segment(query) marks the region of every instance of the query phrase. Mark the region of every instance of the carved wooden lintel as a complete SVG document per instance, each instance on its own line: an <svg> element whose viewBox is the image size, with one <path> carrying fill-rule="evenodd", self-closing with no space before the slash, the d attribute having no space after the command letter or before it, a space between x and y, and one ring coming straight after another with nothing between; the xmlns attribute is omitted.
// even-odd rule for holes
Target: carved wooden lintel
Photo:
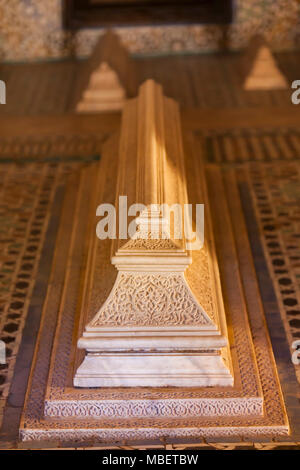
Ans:
<svg viewBox="0 0 300 470"><path fill-rule="evenodd" d="M184 207L188 202L179 112L178 105L171 99L164 97L160 86L150 80L141 86L138 98L128 101L124 107L119 150L119 169L116 202L117 209L120 195L127 195L129 205L136 203L144 204L144 208L136 221L136 230L131 238L113 240L111 261L119 271L114 286L106 301L86 328L78 343L78 347L87 351L84 361L79 367L74 378L74 385L82 387L147 386L224 386L233 384L228 347L225 315L222 306L212 313L205 311L189 284L185 272L194 260L184 232L181 238L175 238L176 222L167 225L163 205ZM222 305L220 285L212 287L220 298L218 304Z"/></svg>

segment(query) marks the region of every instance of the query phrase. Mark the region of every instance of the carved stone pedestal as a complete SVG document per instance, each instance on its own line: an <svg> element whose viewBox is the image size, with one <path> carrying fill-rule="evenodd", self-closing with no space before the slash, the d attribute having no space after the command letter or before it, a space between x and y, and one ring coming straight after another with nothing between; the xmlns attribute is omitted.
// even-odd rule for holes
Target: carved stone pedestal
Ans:
<svg viewBox="0 0 300 470"><path fill-rule="evenodd" d="M116 201L118 205L119 195L126 195L129 202L143 204L145 209L136 220L136 229L131 239L114 241L112 262L119 271L115 284L107 300L86 328L77 346L87 351L86 359L77 370L73 385L82 387L191 386L221 386L233 384L229 358L226 325L219 283L213 286L220 305L214 312L214 318L210 318L191 289L185 277L185 271L192 262L192 255L186 239L187 224L193 225L191 220L173 219L173 226L163 213L164 204L179 206L180 216L184 213L184 206L188 204L182 141L178 106L174 101L163 96L161 87L152 81L147 81L141 88L138 98L130 101L124 111L120 141L118 187ZM197 250L202 250L200 234L196 234ZM136 174L134 186L127 182ZM183 228L183 221L185 226L179 237L175 229ZM203 226L197 230L204 230Z"/></svg>
<svg viewBox="0 0 300 470"><path fill-rule="evenodd" d="M170 442L174 439L231 439L287 436L289 427L266 323L236 184L230 178L230 170L223 171L215 165L204 166L202 142L191 133L185 134L183 143L178 139L179 121L172 129L174 102L163 98L163 105L149 107L160 124L153 127L159 138L141 140L149 115L144 112L147 101L129 101L125 108L121 137L115 133L104 145L101 161L73 174L66 190L47 294L45 300L20 429L21 438L25 441L81 442L86 445L105 442L144 441L163 438ZM156 174L152 154L159 155L159 165L163 162L169 183L161 194L168 204L184 200L205 205L205 238L199 249L190 250L186 239L162 238L162 232L169 230L159 212L148 203L163 185L142 185L143 175ZM128 194L128 205L139 200L145 203L146 209L137 220L138 227L131 238L118 240L98 239L95 232L95 209L102 202L113 204L119 194ZM151 229L156 238L145 239L140 235L146 228L150 217L153 223ZM185 167L181 169L178 149L185 154ZM143 89L151 94L158 89L152 85ZM181 182L185 180L186 196ZM144 119L137 119L139 111Z"/></svg>

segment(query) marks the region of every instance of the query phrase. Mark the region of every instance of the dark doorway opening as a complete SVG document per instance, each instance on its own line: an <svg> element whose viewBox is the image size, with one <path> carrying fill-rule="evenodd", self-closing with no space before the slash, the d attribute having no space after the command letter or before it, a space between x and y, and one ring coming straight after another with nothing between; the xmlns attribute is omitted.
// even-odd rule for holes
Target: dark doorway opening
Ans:
<svg viewBox="0 0 300 470"><path fill-rule="evenodd" d="M131 26L146 25L173 24L227 24L231 22L233 14L232 0L120 0L64 0L64 23L67 28L72 29L129 25Z"/></svg>

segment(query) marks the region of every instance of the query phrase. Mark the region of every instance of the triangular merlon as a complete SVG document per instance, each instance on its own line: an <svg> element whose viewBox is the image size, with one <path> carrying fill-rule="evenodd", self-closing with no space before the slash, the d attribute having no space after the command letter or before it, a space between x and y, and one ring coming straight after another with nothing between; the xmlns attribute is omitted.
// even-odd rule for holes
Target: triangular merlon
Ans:
<svg viewBox="0 0 300 470"><path fill-rule="evenodd" d="M258 35L253 37L250 42L246 53L243 60L243 75L244 79L243 86L244 90L261 90L284 89L288 88L288 83L285 77L279 68L273 55L266 41L263 37Z"/></svg>
<svg viewBox="0 0 300 470"><path fill-rule="evenodd" d="M121 42L117 34L109 30L105 34L101 35L96 44L91 55L82 66L81 71L78 75L75 85L72 107L80 112L113 110L121 110L124 103L124 98L135 96L137 92L137 79L135 63L124 46ZM116 104L117 98L116 99L117 92L123 96L118 98L119 105ZM84 99L87 92L90 100Z"/></svg>

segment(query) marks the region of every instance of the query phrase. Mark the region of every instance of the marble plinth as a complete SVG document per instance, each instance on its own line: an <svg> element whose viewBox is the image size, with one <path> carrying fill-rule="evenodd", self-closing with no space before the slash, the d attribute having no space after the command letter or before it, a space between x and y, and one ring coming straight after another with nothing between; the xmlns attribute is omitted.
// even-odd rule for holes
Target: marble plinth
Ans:
<svg viewBox="0 0 300 470"><path fill-rule="evenodd" d="M228 370L224 369L224 364L221 356L217 354L207 357L207 353L203 351L203 357L200 352L198 356L194 355L164 354L141 354L96 355L88 355L85 362L78 368L74 382L74 386L87 387L157 387L164 386L199 387L232 385L233 380L231 375Z"/></svg>

